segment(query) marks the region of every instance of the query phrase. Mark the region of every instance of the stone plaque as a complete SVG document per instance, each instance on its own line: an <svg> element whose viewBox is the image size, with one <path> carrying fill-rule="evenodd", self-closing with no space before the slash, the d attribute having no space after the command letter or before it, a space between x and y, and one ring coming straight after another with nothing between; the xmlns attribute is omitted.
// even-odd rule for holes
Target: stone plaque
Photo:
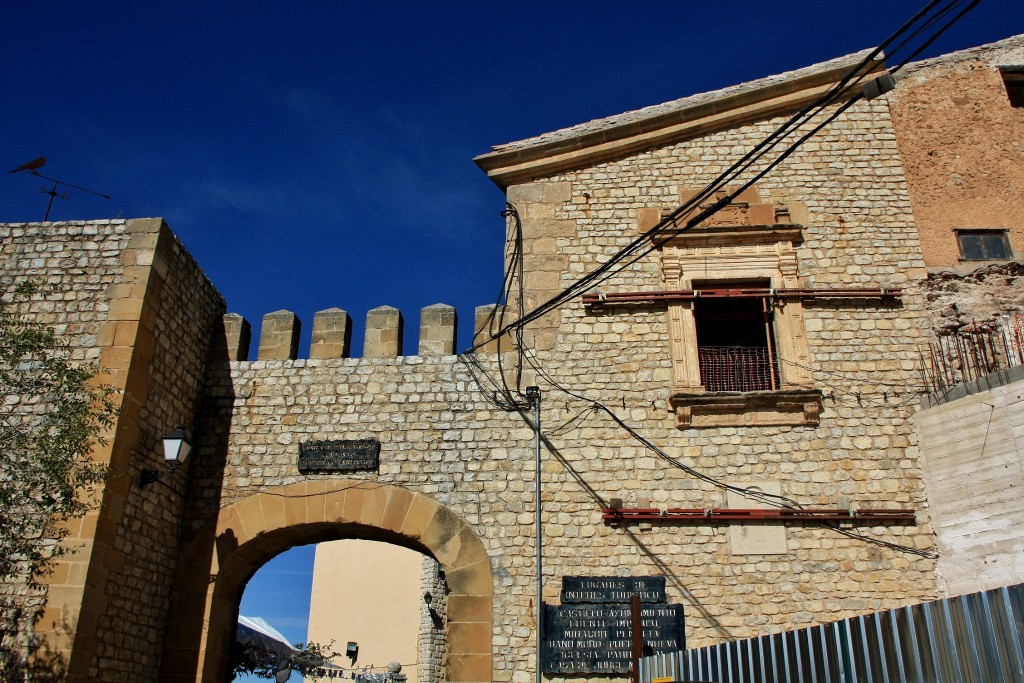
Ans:
<svg viewBox="0 0 1024 683"><path fill-rule="evenodd" d="M788 552L787 545L786 529L780 521L764 522L753 522L734 523L729 526L730 547L733 555L756 555L783 554ZM730 490L727 494L727 507L742 509L772 509L770 505L743 496ZM776 481L762 481L758 482L736 482L737 486L778 496L781 492L781 483Z"/></svg>
<svg viewBox="0 0 1024 683"><path fill-rule="evenodd" d="M619 674L629 672L632 666L631 612L629 604L600 604L544 605L545 625L542 656L543 671L547 673L576 673ZM643 655L681 651L685 649L684 620L682 605L654 604L642 604L641 609L641 625L644 644Z"/></svg>
<svg viewBox="0 0 1024 683"><path fill-rule="evenodd" d="M642 603L666 603L666 581L664 576L638 577L610 577L564 576L561 597L562 604L586 603L628 603L634 594L640 595Z"/></svg>
<svg viewBox="0 0 1024 683"><path fill-rule="evenodd" d="M377 472L379 467L380 442L373 438L357 440L312 441L301 443L298 462L298 468L301 473L316 472L347 472L362 471Z"/></svg>

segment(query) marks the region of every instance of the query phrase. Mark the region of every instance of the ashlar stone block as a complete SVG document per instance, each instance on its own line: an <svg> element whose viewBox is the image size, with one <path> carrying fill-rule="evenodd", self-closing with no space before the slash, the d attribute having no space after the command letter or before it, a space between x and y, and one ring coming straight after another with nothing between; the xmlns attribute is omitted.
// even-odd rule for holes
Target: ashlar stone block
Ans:
<svg viewBox="0 0 1024 683"><path fill-rule="evenodd" d="M301 324L296 315L289 311L281 310L264 315L258 354L259 360L293 360L297 358L299 336Z"/></svg>
<svg viewBox="0 0 1024 683"><path fill-rule="evenodd" d="M383 306L371 310L367 313L363 355L367 358L387 358L402 355L403 318L399 310L388 306Z"/></svg>
<svg viewBox="0 0 1024 683"><path fill-rule="evenodd" d="M507 334L500 337L491 338L508 323L512 322L511 313L504 305L486 305L475 308L474 325L474 345L482 344L476 351L480 353L496 353L512 349L511 336Z"/></svg>
<svg viewBox="0 0 1024 683"><path fill-rule="evenodd" d="M423 308L421 312L419 347L419 356L451 355L455 353L457 328L457 315L455 307L439 303Z"/></svg>
<svg viewBox="0 0 1024 683"><path fill-rule="evenodd" d="M233 313L224 314L223 320L224 332L228 361L248 361L251 342L251 325L243 316Z"/></svg>
<svg viewBox="0 0 1024 683"><path fill-rule="evenodd" d="M348 358L350 354L351 334L351 322L349 314L343 310L336 307L318 312L314 316L310 357L314 359L327 359Z"/></svg>

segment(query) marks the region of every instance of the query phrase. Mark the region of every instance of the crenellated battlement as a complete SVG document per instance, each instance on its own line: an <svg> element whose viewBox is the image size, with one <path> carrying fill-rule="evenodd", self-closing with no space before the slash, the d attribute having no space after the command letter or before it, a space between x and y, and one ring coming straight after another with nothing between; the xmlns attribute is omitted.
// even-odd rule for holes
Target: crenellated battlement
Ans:
<svg viewBox="0 0 1024 683"><path fill-rule="evenodd" d="M457 353L457 312L453 306L439 303L421 309L418 348L416 354L403 354L404 319L401 311L388 305L367 311L362 358L391 358L406 355L429 356L453 355ZM339 359L351 357L352 321L348 313L340 308L331 308L314 313L309 359ZM264 315L256 360L297 360L302 323L292 311L280 310ZM251 325L241 314L227 313L223 319L226 356L229 361L249 361L252 336ZM474 344L489 337L500 328L504 306L494 304L477 307L474 312ZM506 337L499 340L492 340L476 350L480 353L493 353L510 348Z"/></svg>

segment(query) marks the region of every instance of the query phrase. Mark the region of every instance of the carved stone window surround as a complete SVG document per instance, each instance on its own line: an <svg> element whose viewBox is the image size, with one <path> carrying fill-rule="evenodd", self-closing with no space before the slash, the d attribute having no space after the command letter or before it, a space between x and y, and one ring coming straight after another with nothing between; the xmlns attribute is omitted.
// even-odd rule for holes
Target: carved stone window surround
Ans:
<svg viewBox="0 0 1024 683"><path fill-rule="evenodd" d="M821 392L813 387L801 300L773 301L775 353L779 360L780 388L776 391L744 392L707 392L701 382L698 360L697 326L693 307L696 301L674 301L669 304L669 326L673 376L670 403L679 428L700 427L773 425L817 425L821 407ZM755 201L729 204L725 217L713 216L713 225L702 225L675 236L661 248L663 282L666 289L700 289L695 283L714 282L716 287L728 286L729 281L769 281L772 288L796 288L801 286L796 248L802 241L802 227L792 223L744 224L751 215L787 220L790 212L772 207L771 213ZM722 218L735 224L721 225Z"/></svg>

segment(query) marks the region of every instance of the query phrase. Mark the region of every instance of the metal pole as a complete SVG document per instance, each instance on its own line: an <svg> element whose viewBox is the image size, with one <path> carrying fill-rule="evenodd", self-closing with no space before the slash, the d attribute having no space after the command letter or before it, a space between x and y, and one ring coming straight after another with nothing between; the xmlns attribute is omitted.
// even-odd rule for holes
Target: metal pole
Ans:
<svg viewBox="0 0 1024 683"><path fill-rule="evenodd" d="M630 608L631 638L632 670L631 675L631 683L640 683L640 660L643 655L643 639L641 615L641 599L639 594L631 595Z"/></svg>
<svg viewBox="0 0 1024 683"><path fill-rule="evenodd" d="M535 599L536 625L536 670L535 679L536 683L542 683L542 634L543 606L542 577L543 573L542 556L542 528L541 487L542 483L541 472L541 394L538 386L528 386L526 390L526 395L534 410L535 446L535 509L536 561L536 595Z"/></svg>
<svg viewBox="0 0 1024 683"><path fill-rule="evenodd" d="M51 210L52 206L54 200L58 195L57 189L59 181L54 181L53 186L50 191L44 193L49 194L49 198L43 221L45 222L48 221L49 214Z"/></svg>

